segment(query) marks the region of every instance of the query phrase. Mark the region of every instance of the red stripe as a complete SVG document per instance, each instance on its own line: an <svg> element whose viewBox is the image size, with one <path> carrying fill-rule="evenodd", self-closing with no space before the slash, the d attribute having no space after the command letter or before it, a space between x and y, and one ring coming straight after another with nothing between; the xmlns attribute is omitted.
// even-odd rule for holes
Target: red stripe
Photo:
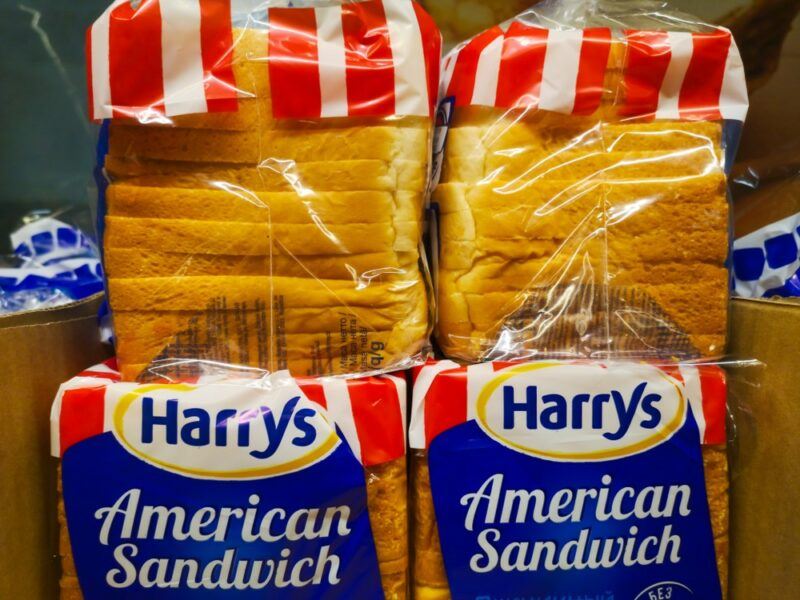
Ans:
<svg viewBox="0 0 800 600"><path fill-rule="evenodd" d="M576 93L573 114L580 115L589 115L595 112L600 106L610 50L611 38L611 31L607 28L589 28L584 30L579 63L579 69L576 84Z"/></svg>
<svg viewBox="0 0 800 600"><path fill-rule="evenodd" d="M87 29L85 37L86 74L88 90L88 98L89 116L90 120L95 120L99 119L99 115L96 115L94 111L93 86L93 65L91 48L92 46L91 41L92 27Z"/></svg>
<svg viewBox="0 0 800 600"><path fill-rule="evenodd" d="M469 106L471 102L474 90L478 61L483 50L497 38L503 36L502 28L496 26L477 36L461 49L458 55L447 92L448 97L455 97L455 107Z"/></svg>
<svg viewBox="0 0 800 600"><path fill-rule="evenodd" d="M706 423L705 435L703 444L716 445L727 443L726 427L727 407L727 391L726 376L724 370L718 366L698 366L702 393L704 415Z"/></svg>
<svg viewBox="0 0 800 600"><path fill-rule="evenodd" d="M671 51L667 33L658 31L628 31L626 61L623 82L623 102L619 112L624 116L637 116L654 115L658 106L659 93L671 58Z"/></svg>
<svg viewBox="0 0 800 600"><path fill-rule="evenodd" d="M683 384L685 383L683 376L680 370L680 366L677 364L656 363L654 366L659 370L666 374L680 383Z"/></svg>
<svg viewBox="0 0 800 600"><path fill-rule="evenodd" d="M389 379L377 377L371 377L348 381L348 390L357 434L360 442L362 465L367 466L381 464L398 458L405 455L405 427L395 383Z"/></svg>
<svg viewBox="0 0 800 600"><path fill-rule="evenodd" d="M682 86L679 101L679 108L682 119L705 119L712 120L721 119L719 104L728 53L731 45L731 35L726 31L720 30L714 33L702 34L693 34L693 53Z"/></svg>
<svg viewBox="0 0 800 600"><path fill-rule="evenodd" d="M96 387L67 390L63 393L59 423L60 451L61 457L73 445L87 439L103 433L104 425L104 408L105 386L100 385Z"/></svg>
<svg viewBox="0 0 800 600"><path fill-rule="evenodd" d="M90 377L109 380L114 381L120 381L121 377L119 373L112 373L101 371L94 371L90 369L82 372L77 375L80 377Z"/></svg>
<svg viewBox="0 0 800 600"><path fill-rule="evenodd" d="M428 86L428 93L432 116L435 112L438 98L442 44L442 37L437 26L430 16L417 2L412 3L419 26L422 40Z"/></svg>
<svg viewBox="0 0 800 600"><path fill-rule="evenodd" d="M327 402L322 384L313 380L304 378L295 378L299 386L308 399L317 404L323 408L327 408Z"/></svg>
<svg viewBox="0 0 800 600"><path fill-rule="evenodd" d="M348 112L349 116L386 116L395 113L395 75L388 27L382 2L364 2L342 5L342 24L345 48Z"/></svg>
<svg viewBox="0 0 800 600"><path fill-rule="evenodd" d="M436 375L424 400L425 438L425 446L429 448L433 439L440 433L467 421L467 371L465 366L461 368L442 371Z"/></svg>
<svg viewBox="0 0 800 600"><path fill-rule="evenodd" d="M547 44L548 30L542 28L529 26L515 21L509 28L505 36L498 79L496 106L505 108L518 107L533 107L538 105L540 98L540 91Z"/></svg>
<svg viewBox="0 0 800 600"><path fill-rule="evenodd" d="M163 82L161 32L161 14L158 0L144 0L137 10L133 10L130 3L124 3L115 8L111 13L109 21L109 66L111 95L115 117L134 117L138 113L146 109L152 109L163 113Z"/></svg>
<svg viewBox="0 0 800 600"><path fill-rule="evenodd" d="M235 81L232 64L233 54L233 43L230 0L199 0L201 15L201 42L206 98L209 112L236 111L238 107Z"/></svg>
<svg viewBox="0 0 800 600"><path fill-rule="evenodd" d="M315 12L313 8L270 8L269 13L269 26L268 59L273 114L275 118L319 118L321 114L321 101L320 78L318 62L317 30Z"/></svg>

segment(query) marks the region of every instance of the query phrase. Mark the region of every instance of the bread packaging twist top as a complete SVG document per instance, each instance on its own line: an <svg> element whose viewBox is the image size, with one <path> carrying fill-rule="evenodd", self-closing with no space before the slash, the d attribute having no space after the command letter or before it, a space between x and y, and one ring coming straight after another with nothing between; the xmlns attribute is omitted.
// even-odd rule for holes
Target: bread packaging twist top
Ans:
<svg viewBox="0 0 800 600"><path fill-rule="evenodd" d="M271 7L240 15L224 0L195 5L177 0L158 0L136 7L115 2L89 31L90 104L94 118L109 120L101 140L101 222L108 295L116 329L116 349L122 375L127 379L181 371L180 359L201 359L311 375L385 371L404 367L425 351L430 327L427 272L420 248L441 40L429 16L411 0L326 3L300 8Z"/></svg>
<svg viewBox="0 0 800 600"><path fill-rule="evenodd" d="M410 431L414 558L412 583L415 599L469 598L480 592L505 597L533 596L607 598L657 597L720 599L725 595L728 564L728 478L725 448L726 386L723 369L711 364L556 361L480 364L462 368L449 360L423 366L415 375Z"/></svg>
<svg viewBox="0 0 800 600"><path fill-rule="evenodd" d="M638 6L603 2L547 2L456 47L444 60L442 90L446 140L439 141L441 176L432 198L438 210L437 341L450 358L472 361L543 356L634 356L654 358L716 356L724 354L728 287L728 205L725 180L748 104L741 61L730 32Z"/></svg>
<svg viewBox="0 0 800 600"><path fill-rule="evenodd" d="M258 377L227 374L190 383L142 384L120 382L114 363L94 367L62 385L52 410L53 454L61 458L59 515L62 563L61 599L143 597L150 594L207 595L228 593L248 598L406 598L408 585L408 519L405 444L406 379L389 375L356 379L294 379L284 372Z"/></svg>

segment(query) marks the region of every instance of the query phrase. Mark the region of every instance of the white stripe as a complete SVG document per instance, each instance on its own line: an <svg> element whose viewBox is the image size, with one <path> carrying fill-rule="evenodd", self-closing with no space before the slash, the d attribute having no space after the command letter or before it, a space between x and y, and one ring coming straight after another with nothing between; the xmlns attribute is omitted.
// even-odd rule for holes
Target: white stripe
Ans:
<svg viewBox="0 0 800 600"><path fill-rule="evenodd" d="M113 116L110 82L109 49L109 28L111 12L118 6L128 0L115 0L94 23L91 28L90 38L93 106L93 119L105 119Z"/></svg>
<svg viewBox="0 0 800 600"><path fill-rule="evenodd" d="M408 115L429 116L430 112L427 77L421 30L411 0L384 0L383 2L392 53L395 77L395 114Z"/></svg>
<svg viewBox="0 0 800 600"><path fill-rule="evenodd" d="M699 429L699 439L702 444L705 438L706 422L703 407L702 389L700 379L700 370L691 366L681 365L679 369L684 381L684 391Z"/></svg>
<svg viewBox="0 0 800 600"><path fill-rule="evenodd" d="M409 432L409 446L413 449L425 449L426 445L425 432L425 411L426 397L434 380L439 373L445 370L458 368L458 364L447 359L433 364L424 366L420 371L414 383L412 391L412 402Z"/></svg>
<svg viewBox="0 0 800 600"><path fill-rule="evenodd" d="M201 12L199 0L160 0L160 6L162 25L162 61L165 114L168 116L186 114L207 113L207 102L205 96L201 38Z"/></svg>
<svg viewBox="0 0 800 600"><path fill-rule="evenodd" d="M345 45L342 24L342 6L337 6L315 7L317 27L321 101L321 117L340 117L348 115Z"/></svg>
<svg viewBox="0 0 800 600"><path fill-rule="evenodd" d="M501 60L504 41L504 36L501 35L484 48L479 57L476 69L476 74L471 103L472 105L495 106Z"/></svg>
<svg viewBox="0 0 800 600"><path fill-rule="evenodd" d="M467 368L467 412L466 417L468 421L476 418L476 405L478 396L488 381L494 377L495 371L493 363L481 363L472 365Z"/></svg>
<svg viewBox="0 0 800 600"><path fill-rule="evenodd" d="M445 99L453 74L460 53L460 49L453 51L446 56L442 62L441 69L441 81L439 93L439 100Z"/></svg>
<svg viewBox="0 0 800 600"><path fill-rule="evenodd" d="M670 47L671 57L660 90L656 118L661 119L680 119L679 103L681 90L693 53L693 43L692 34L688 32L667 32Z"/></svg>
<svg viewBox="0 0 800 600"><path fill-rule="evenodd" d="M100 363L86 370L95 373L106 373L119 375L119 372L114 370L110 367L104 363Z"/></svg>
<svg viewBox="0 0 800 600"><path fill-rule="evenodd" d="M388 374L383 376L392 382L395 387L402 421L402 435L404 443L404 448L407 448L407 442L405 434L407 430L407 397L406 378Z"/></svg>
<svg viewBox="0 0 800 600"><path fill-rule="evenodd" d="M720 111L723 119L728 119L740 121L744 121L748 111L748 98L745 73L741 57L735 41L731 35L731 43L727 57L720 99Z"/></svg>
<svg viewBox="0 0 800 600"><path fill-rule="evenodd" d="M399 403L403 427L405 431L407 425L407 389L405 377L401 377L394 375L387 374L382 376L392 381L395 387Z"/></svg>
<svg viewBox="0 0 800 600"><path fill-rule="evenodd" d="M59 458L61 453L60 440L60 422L63 394L65 389L69 382L60 386L53 403L51 407L50 416L50 446L51 456Z"/></svg>
<svg viewBox="0 0 800 600"><path fill-rule="evenodd" d="M539 108L545 110L567 114L571 113L574 107L583 35L583 30L550 30L548 36L542 78Z"/></svg>
<svg viewBox="0 0 800 600"><path fill-rule="evenodd" d="M338 426L356 458L361 462L361 448L353 415L351 402L346 380L334 378L326 378L321 380L322 385L326 400L327 411L334 423Z"/></svg>

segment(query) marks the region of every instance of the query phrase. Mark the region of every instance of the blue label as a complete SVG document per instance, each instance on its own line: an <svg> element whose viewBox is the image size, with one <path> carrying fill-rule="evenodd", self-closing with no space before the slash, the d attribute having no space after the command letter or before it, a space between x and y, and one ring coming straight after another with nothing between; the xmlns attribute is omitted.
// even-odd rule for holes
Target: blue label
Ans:
<svg viewBox="0 0 800 600"><path fill-rule="evenodd" d="M63 456L63 486L71 543L81 587L86 600L116 598L216 598L222 595L238 598L382 598L380 576L367 510L364 471L344 441L322 460L291 473L260 479L200 479L163 469L138 458L122 446L113 433L107 432L73 445Z"/></svg>
<svg viewBox="0 0 800 600"><path fill-rule="evenodd" d="M474 420L442 432L429 446L429 460L434 504L451 592L454 599L611 599L618 600L685 599L720 600L721 594L704 480L704 469L697 425L689 410L684 423L668 440L642 452L614 460L580 462L551 460L513 450L490 437Z"/></svg>

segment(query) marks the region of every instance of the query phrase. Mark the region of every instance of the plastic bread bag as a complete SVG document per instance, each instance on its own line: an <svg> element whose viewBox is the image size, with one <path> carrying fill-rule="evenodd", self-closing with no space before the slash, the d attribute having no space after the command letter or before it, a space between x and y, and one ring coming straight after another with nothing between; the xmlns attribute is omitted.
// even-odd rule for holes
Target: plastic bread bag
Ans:
<svg viewBox="0 0 800 600"><path fill-rule="evenodd" d="M80 211L67 209L52 213L48 211L33 211L24 218L22 224L10 234L12 254L7 257L0 257L0 314L51 308L86 298L103 290L103 273L95 242L84 233Z"/></svg>
<svg viewBox="0 0 800 600"><path fill-rule="evenodd" d="M107 120L100 142L101 227L108 293L116 330L117 354L123 378L148 377L148 370L170 359L210 360L307 375L378 372L405 367L425 354L430 327L426 263L420 244L429 167L430 141L440 58L440 34L427 14L411 0L369 0L362 2L305 2L300 8L283 2L148 0L140 3L114 2L88 32L91 117Z"/></svg>
<svg viewBox="0 0 800 600"><path fill-rule="evenodd" d="M757 160L738 165L734 171L731 186L734 202L734 234L732 261L735 296L749 298L778 297L800 297L800 151L793 147Z"/></svg>
<svg viewBox="0 0 800 600"><path fill-rule="evenodd" d="M61 600L156 597L327 598L407 598L408 542L405 439L406 379L389 375L360 378L292 378L285 372L268 374L242 370L189 383L122 383L114 362L91 368L61 386L51 414L53 454L61 458L59 515L62 563Z"/></svg>
<svg viewBox="0 0 800 600"><path fill-rule="evenodd" d="M431 201L438 210L437 341L447 357L468 361L539 357L637 357L690 359L724 354L728 294L729 214L726 180L748 105L744 75L737 48L729 32L672 12L663 2L543 2L501 26L497 26L456 47L444 60L441 113L450 123L442 157L442 174Z"/></svg>
<svg viewBox="0 0 800 600"><path fill-rule="evenodd" d="M726 596L729 548L728 460L726 450L727 367L742 371L746 363L723 364L626 361L544 360L460 366L451 360L432 363L415 370L410 421L413 585L415 599L472 598L486 593L501 597L658 598L719 600Z"/></svg>

